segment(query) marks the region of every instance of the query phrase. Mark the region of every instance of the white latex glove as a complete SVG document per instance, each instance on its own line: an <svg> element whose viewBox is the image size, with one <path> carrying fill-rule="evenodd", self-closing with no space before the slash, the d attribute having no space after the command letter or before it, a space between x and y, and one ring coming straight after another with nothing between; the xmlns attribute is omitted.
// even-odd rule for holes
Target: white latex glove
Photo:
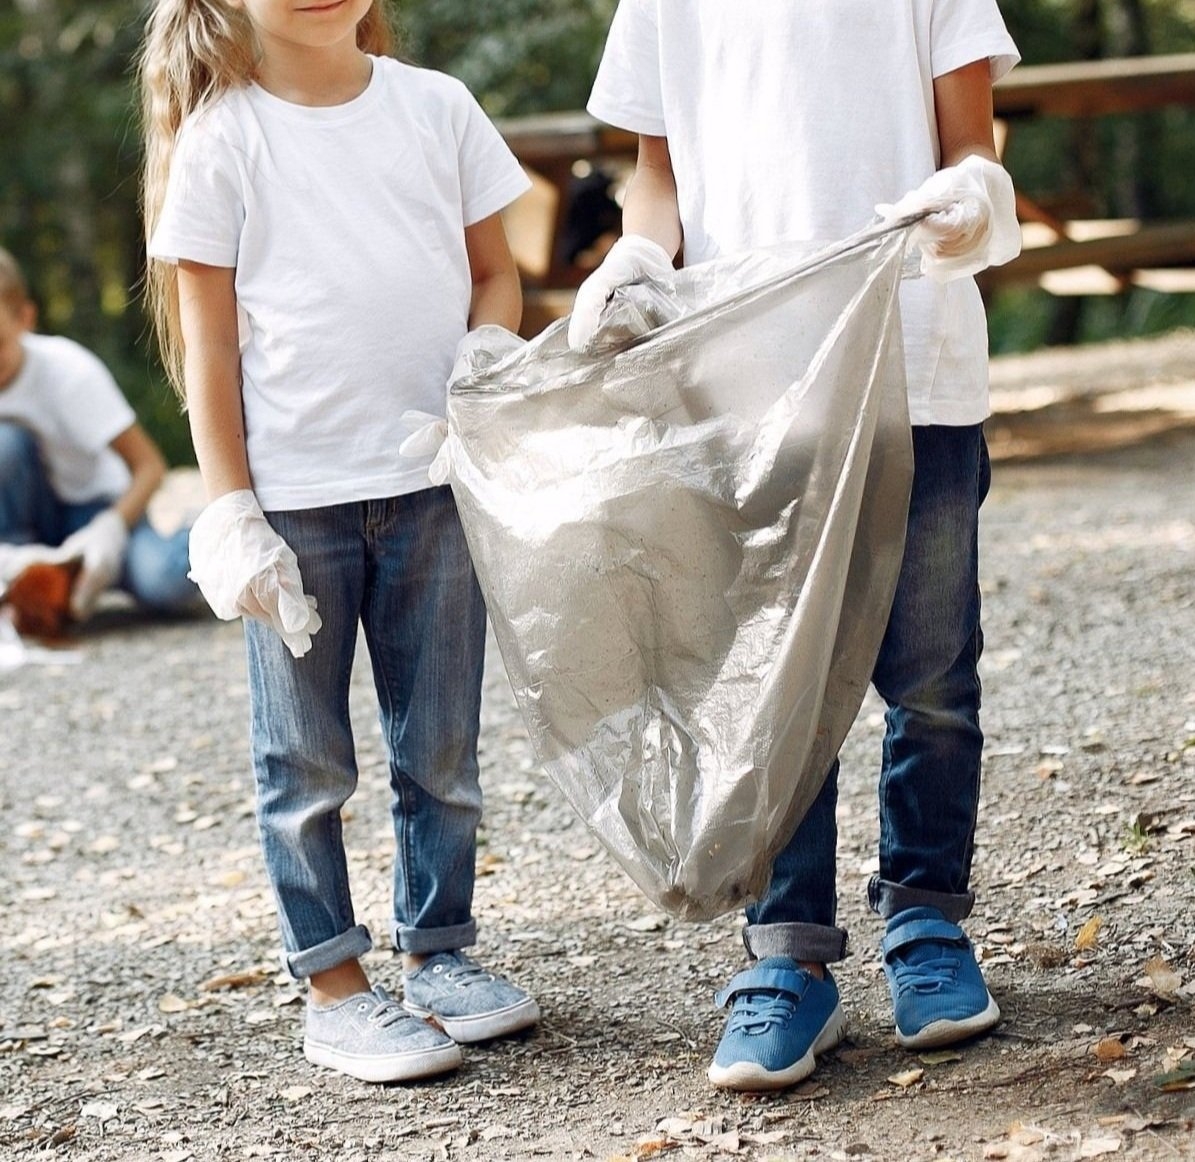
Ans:
<svg viewBox="0 0 1195 1162"><path fill-rule="evenodd" d="M921 250L921 272L941 283L974 274L992 265L1000 265L1017 256L1021 248L1021 232L1015 209L1015 194L1011 178L1003 166L977 155L969 155L955 166L939 170L916 189L903 196L896 204L879 204L875 210L885 221L928 212L928 216L912 228L911 242Z"/></svg>
<svg viewBox="0 0 1195 1162"><path fill-rule="evenodd" d="M617 288L646 279L670 278L674 271L672 259L660 245L644 236L631 234L621 236L613 245L600 265L586 278L577 291L567 333L569 347L575 351L584 351L590 346L597 332L602 311Z"/></svg>
<svg viewBox="0 0 1195 1162"><path fill-rule="evenodd" d="M244 615L269 625L279 634L294 657L302 657L311 647L311 638L322 625L314 597L305 595L295 553L268 523L252 490L239 490L219 497L204 508L190 531L189 546L191 569L188 575L197 584L216 616L228 621Z"/></svg>
<svg viewBox="0 0 1195 1162"><path fill-rule="evenodd" d="M432 457L428 470L429 483L438 487L448 481L450 467L447 442L448 428L447 420L443 417L415 410L409 410L402 413L401 420L413 426L415 430L399 445L399 456L415 458Z"/></svg>
<svg viewBox="0 0 1195 1162"><path fill-rule="evenodd" d="M526 342L521 337L497 324L483 324L465 333L457 345L453 365L448 382L449 389L456 382L466 376L488 368L523 346Z"/></svg>
<svg viewBox="0 0 1195 1162"><path fill-rule="evenodd" d="M78 620L85 620L90 616L101 594L119 579L123 566L129 539L129 531L122 516L112 507L100 512L85 526L64 540L55 553L56 560L63 561L80 558L83 565L71 591L71 612Z"/></svg>

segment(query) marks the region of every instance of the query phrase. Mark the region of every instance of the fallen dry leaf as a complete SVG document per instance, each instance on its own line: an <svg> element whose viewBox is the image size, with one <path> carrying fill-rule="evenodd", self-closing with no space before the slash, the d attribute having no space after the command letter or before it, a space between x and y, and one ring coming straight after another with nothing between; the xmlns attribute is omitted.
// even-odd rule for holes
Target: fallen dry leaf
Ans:
<svg viewBox="0 0 1195 1162"><path fill-rule="evenodd" d="M1081 1142L1079 1149L1079 1158L1091 1158L1119 1152L1123 1141L1119 1138L1090 1138Z"/></svg>
<svg viewBox="0 0 1195 1162"><path fill-rule="evenodd" d="M927 1066L933 1066L951 1062L963 1061L963 1057L960 1053L954 1050L945 1049L918 1054L918 1060Z"/></svg>
<svg viewBox="0 0 1195 1162"><path fill-rule="evenodd" d="M1144 969L1148 983L1148 987L1159 996L1165 999L1172 999L1182 985L1182 978L1169 965L1162 957L1153 957L1145 964Z"/></svg>
<svg viewBox="0 0 1195 1162"><path fill-rule="evenodd" d="M636 1145L634 1159L642 1159L655 1157L667 1151L678 1148L681 1143L663 1136L648 1136L639 1140Z"/></svg>
<svg viewBox="0 0 1195 1162"><path fill-rule="evenodd" d="M1184 1061L1175 1069L1159 1075L1154 1079L1157 1086L1164 1092L1176 1092L1195 1089L1195 1060L1189 1060Z"/></svg>
<svg viewBox="0 0 1195 1162"><path fill-rule="evenodd" d="M1122 1041L1117 1037L1104 1037L1092 1049L1098 1060L1105 1063L1121 1059L1127 1056L1128 1051Z"/></svg>
<svg viewBox="0 0 1195 1162"><path fill-rule="evenodd" d="M1103 924L1102 917L1094 916L1084 924L1076 935L1074 943L1074 948L1079 951L1088 951L1096 948L1098 933Z"/></svg>
<svg viewBox="0 0 1195 1162"><path fill-rule="evenodd" d="M165 994L159 1000L157 1008L160 1012L169 1014L185 1012L191 1007L190 1003L174 994Z"/></svg>
<svg viewBox="0 0 1195 1162"><path fill-rule="evenodd" d="M1122 1070L1108 1069L1101 1075L1110 1078L1117 1085L1122 1085L1133 1079L1138 1072L1135 1068Z"/></svg>
<svg viewBox="0 0 1195 1162"><path fill-rule="evenodd" d="M271 974L270 970L259 967L253 969L214 976L203 982L198 987L199 991L204 992L227 990L247 987L262 983L269 978Z"/></svg>

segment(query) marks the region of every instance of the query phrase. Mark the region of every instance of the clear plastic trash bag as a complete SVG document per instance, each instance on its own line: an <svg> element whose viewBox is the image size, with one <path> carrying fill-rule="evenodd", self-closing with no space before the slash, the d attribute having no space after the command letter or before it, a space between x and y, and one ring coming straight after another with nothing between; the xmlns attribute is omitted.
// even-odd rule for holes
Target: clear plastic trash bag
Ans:
<svg viewBox="0 0 1195 1162"><path fill-rule="evenodd" d="M670 285L641 285L619 292L607 309L596 354L570 352L561 319L514 354L452 385L443 456L512 689L543 768L610 853L653 902L684 919L709 919L761 895L773 860L806 812L860 707L886 622L902 554L912 459L897 297L907 228L871 227L832 247L784 246L681 270Z"/></svg>

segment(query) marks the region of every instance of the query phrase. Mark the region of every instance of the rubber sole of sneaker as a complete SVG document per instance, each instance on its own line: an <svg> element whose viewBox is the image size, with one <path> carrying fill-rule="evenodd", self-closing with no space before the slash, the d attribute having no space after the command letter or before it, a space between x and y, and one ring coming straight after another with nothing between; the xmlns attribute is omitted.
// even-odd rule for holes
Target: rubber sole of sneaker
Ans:
<svg viewBox="0 0 1195 1162"><path fill-rule="evenodd" d="M540 1015L538 1004L533 998L528 998L514 1005L488 1013L465 1017L446 1017L404 1001L403 1007L414 1016L433 1020L453 1041L465 1044L494 1039L531 1027L538 1022Z"/></svg>
<svg viewBox="0 0 1195 1162"><path fill-rule="evenodd" d="M710 1082L718 1088L747 1092L785 1089L802 1081L814 1071L817 1056L838 1045L846 1033L846 1019L840 1004L835 1009L808 1052L791 1066L783 1070L769 1071L757 1063L737 1062L724 1067L711 1063L707 1072Z"/></svg>
<svg viewBox="0 0 1195 1162"><path fill-rule="evenodd" d="M463 1058L456 1043L387 1055L362 1055L346 1053L322 1043L304 1040L304 1055L310 1063L338 1071L362 1081L376 1083L411 1081L439 1075L450 1071L462 1065Z"/></svg>
<svg viewBox="0 0 1195 1162"><path fill-rule="evenodd" d="M902 1047L912 1049L925 1049L943 1047L975 1036L991 1028L999 1022L1001 1014L996 1002L989 993L987 1006L982 1012L960 1020L939 1020L930 1023L915 1034L907 1035L896 1029L896 1040Z"/></svg>

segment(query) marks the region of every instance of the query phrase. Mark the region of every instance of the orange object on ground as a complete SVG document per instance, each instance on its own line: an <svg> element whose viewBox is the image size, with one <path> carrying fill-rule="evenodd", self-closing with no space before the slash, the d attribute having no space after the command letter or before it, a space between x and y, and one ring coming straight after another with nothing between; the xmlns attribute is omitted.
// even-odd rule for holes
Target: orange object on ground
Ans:
<svg viewBox="0 0 1195 1162"><path fill-rule="evenodd" d="M81 560L76 559L61 563L37 563L27 566L9 585L0 603L11 607L13 624L20 635L56 639L63 637L71 620L70 603L72 589L81 567Z"/></svg>

